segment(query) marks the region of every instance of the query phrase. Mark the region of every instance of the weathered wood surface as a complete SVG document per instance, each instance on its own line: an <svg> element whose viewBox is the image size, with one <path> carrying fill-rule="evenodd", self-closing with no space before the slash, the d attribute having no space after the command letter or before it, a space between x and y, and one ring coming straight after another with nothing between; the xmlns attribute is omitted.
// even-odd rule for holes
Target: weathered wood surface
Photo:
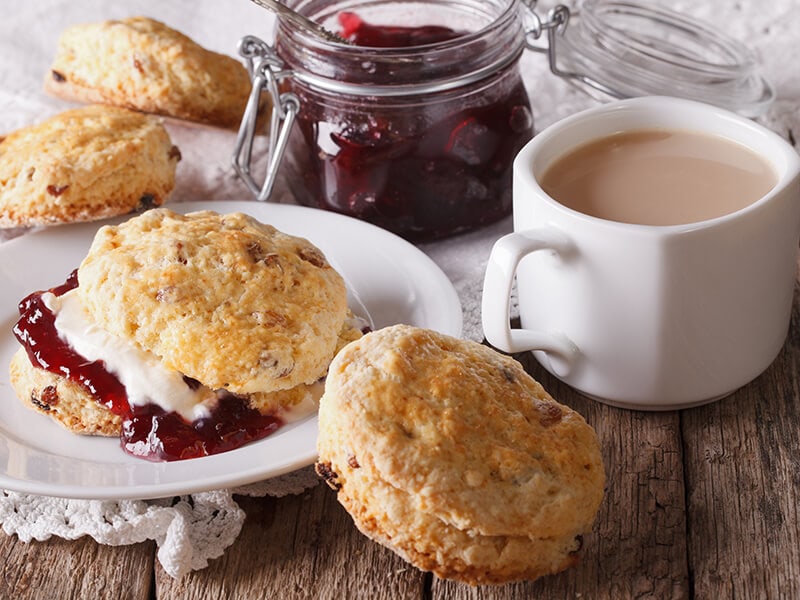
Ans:
<svg viewBox="0 0 800 600"><path fill-rule="evenodd" d="M24 543L0 533L0 553L3 563L0 597L20 599L58 598L203 599L295 598L448 599L590 598L595 599L646 598L800 598L800 293L798 289L789 338L775 363L758 379L730 397L708 406L678 412L648 413L616 409L587 400L546 374L529 355L518 357L556 398L580 411L598 431L608 475L607 494L594 531L585 541L582 563L567 572L530 583L474 588L440 580L411 568L391 552L361 536L328 488L322 485L297 497L240 500L249 517L237 542L208 568L179 580L170 579L156 563L154 543L116 548L100 546L89 539Z"/></svg>
<svg viewBox="0 0 800 600"><path fill-rule="evenodd" d="M152 597L152 587L154 575L155 544L146 543L120 547L101 546L89 538L84 538L74 541L52 538L45 542L22 543L17 538L0 534L0 555L2 562L2 578L0 582L0 599L95 599L146 600Z"/></svg>
<svg viewBox="0 0 800 600"><path fill-rule="evenodd" d="M697 598L800 598L800 415L800 288L796 286L794 307L789 335L781 353L773 365L755 381L723 401L686 412L681 415L687 486L689 563L694 574L694 588Z"/></svg>

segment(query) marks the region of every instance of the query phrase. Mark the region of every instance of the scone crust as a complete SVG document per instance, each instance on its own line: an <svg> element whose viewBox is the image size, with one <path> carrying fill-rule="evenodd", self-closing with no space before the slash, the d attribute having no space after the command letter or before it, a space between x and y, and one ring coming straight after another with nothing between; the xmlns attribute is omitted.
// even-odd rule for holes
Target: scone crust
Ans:
<svg viewBox="0 0 800 600"><path fill-rule="evenodd" d="M535 578L573 565L581 534L590 531L603 495L605 477L596 434L580 415L557 402L513 360L483 345L408 326L398 325L373 332L343 348L331 364L319 413L319 469L338 492L339 499L366 535L393 548L418 567L471 583L488 583Z"/></svg>
<svg viewBox="0 0 800 600"><path fill-rule="evenodd" d="M124 19L72 26L62 32L50 71L45 79L45 89L51 94L71 100L109 104L229 128L239 126L251 87L250 80L244 65L232 57L205 49L183 34L154 19L139 16Z"/></svg>
<svg viewBox="0 0 800 600"><path fill-rule="evenodd" d="M565 570L578 562L582 541L580 534L549 538L520 535L487 536L465 532L448 524L434 515L413 509L413 496L380 480L369 479L360 485L350 485L343 487L338 496L340 502L352 516L357 527L367 537L391 549L420 569L432 572L441 578L457 580L471 585L500 584L516 581L531 580ZM358 478L358 473L349 472L348 478Z"/></svg>
<svg viewBox="0 0 800 600"><path fill-rule="evenodd" d="M313 383L325 374L334 354L347 312L346 288L342 277L332 268L321 251L305 239L285 234L242 213L225 215L204 211L181 215L164 208L151 210L118 226L101 227L78 272L80 299L94 320L113 334L131 339L163 360L165 365L214 388L225 388L234 393L270 392Z"/></svg>
<svg viewBox="0 0 800 600"><path fill-rule="evenodd" d="M270 392L256 392L247 396L249 406L265 415L279 414L286 411L290 411L300 405L313 405L315 413L323 390L323 380L321 377L317 382L299 385L289 389ZM346 319L339 333L334 354L349 343L363 336L363 332L356 325L355 321L352 317L352 313L348 310Z"/></svg>
<svg viewBox="0 0 800 600"><path fill-rule="evenodd" d="M180 155L161 122L156 118L132 111L108 106L89 106L60 113L40 123L13 132L0 141L0 227L44 225L95 220L129 213L138 209L162 205L175 186L175 171Z"/></svg>
<svg viewBox="0 0 800 600"><path fill-rule="evenodd" d="M72 382L61 376L33 366L24 349L20 348L13 356L9 366L10 382L18 397L25 406L54 419L73 433L87 435L113 436L118 435L121 425L121 418L95 401L79 384Z"/></svg>

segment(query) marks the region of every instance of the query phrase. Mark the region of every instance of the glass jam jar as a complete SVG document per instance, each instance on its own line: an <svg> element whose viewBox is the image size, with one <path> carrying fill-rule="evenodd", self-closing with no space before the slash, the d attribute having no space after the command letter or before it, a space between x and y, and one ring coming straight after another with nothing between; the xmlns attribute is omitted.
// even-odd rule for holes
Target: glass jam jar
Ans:
<svg viewBox="0 0 800 600"><path fill-rule="evenodd" d="M337 20L343 12L370 25L421 28L440 26L458 33L452 39L403 47L371 47L327 41L278 20L274 45L267 49L269 67L277 89L294 114L283 124L280 135L273 130L273 155L269 166L273 171L279 163L295 199L302 204L327 209L366 220L413 241L432 240L476 228L504 218L511 211L511 165L516 152L533 136L533 121L529 101L517 64L526 44L520 11L526 10L519 0L338 0L288 0L286 4L333 31L341 31Z"/></svg>

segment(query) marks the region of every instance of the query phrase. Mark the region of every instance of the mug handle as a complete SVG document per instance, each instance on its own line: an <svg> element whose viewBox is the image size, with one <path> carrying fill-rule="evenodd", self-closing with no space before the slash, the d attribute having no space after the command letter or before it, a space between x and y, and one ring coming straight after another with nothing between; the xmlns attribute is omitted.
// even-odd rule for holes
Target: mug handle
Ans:
<svg viewBox="0 0 800 600"><path fill-rule="evenodd" d="M510 299L514 276L521 260L530 253L542 250L554 251L563 256L574 250L574 246L564 233L552 227L545 227L507 234L498 240L493 246L486 269L482 299L482 324L487 341L500 350L511 353L539 350L556 356L550 357L553 368L562 374L569 370L579 353L578 347L562 332L546 332L521 328L513 330L510 325Z"/></svg>

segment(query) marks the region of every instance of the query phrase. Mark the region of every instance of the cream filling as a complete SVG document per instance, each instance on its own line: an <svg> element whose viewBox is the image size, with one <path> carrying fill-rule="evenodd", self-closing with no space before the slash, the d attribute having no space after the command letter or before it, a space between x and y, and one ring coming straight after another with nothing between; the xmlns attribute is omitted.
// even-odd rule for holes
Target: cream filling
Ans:
<svg viewBox="0 0 800 600"><path fill-rule="evenodd" d="M145 351L134 343L114 335L91 321L77 294L76 288L60 296L47 292L41 296L44 304L55 316L55 327L60 338L68 344L79 354L90 361L103 360L106 369L115 375L125 388L131 407L154 403L166 411L174 411L190 422L210 415L210 409L216 402L216 394L209 387L201 386L194 390L187 385L181 373L164 367L163 363L155 354Z"/></svg>
<svg viewBox="0 0 800 600"><path fill-rule="evenodd" d="M164 410L179 413L187 422L208 417L217 400L215 391L201 384L196 390L188 386L180 372L166 368L159 357L130 341L114 335L93 322L80 301L76 288L60 296L47 292L41 295L44 304L55 316L55 325L58 336L83 357L90 361L102 360L107 370L115 375L125 388L130 406L156 404ZM280 410L277 416L287 423L303 419L317 410L325 386L321 381L309 386L302 400L293 406Z"/></svg>
<svg viewBox="0 0 800 600"><path fill-rule="evenodd" d="M322 397L324 390L324 379L306 386L307 388L302 400L291 406L282 408L279 414L280 418L286 423L298 421L318 411L320 398Z"/></svg>

